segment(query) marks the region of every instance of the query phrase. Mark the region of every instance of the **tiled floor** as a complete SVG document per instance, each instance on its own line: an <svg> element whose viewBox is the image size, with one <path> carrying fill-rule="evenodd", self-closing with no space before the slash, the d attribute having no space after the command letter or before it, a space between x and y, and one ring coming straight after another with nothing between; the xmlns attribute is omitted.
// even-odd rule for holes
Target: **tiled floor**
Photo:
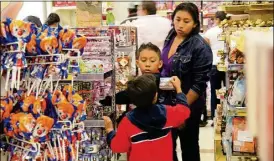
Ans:
<svg viewBox="0 0 274 161"><path fill-rule="evenodd" d="M214 161L214 134L213 127L210 126L211 124L210 120L208 124L206 127L201 127L200 130L200 138L199 142L200 148L200 153L201 161ZM181 156L181 151L178 145L180 145L180 143L178 139L177 141L177 156ZM179 161L182 161L182 159L183 158L179 157Z"/></svg>
<svg viewBox="0 0 274 161"><path fill-rule="evenodd" d="M211 124L210 120L208 124L206 127L201 127L200 130L200 139L199 143L200 147L200 151L201 161L214 161L214 132L213 127L210 126ZM182 158L178 156L181 156L180 143L178 139L177 141L177 156L179 157L179 161L182 161ZM125 156L122 156L119 161L126 161Z"/></svg>

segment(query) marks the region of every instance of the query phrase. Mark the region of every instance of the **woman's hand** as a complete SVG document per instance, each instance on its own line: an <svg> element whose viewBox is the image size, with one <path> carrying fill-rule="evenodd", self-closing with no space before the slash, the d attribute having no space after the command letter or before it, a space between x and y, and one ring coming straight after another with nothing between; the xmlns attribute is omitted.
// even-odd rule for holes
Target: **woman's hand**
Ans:
<svg viewBox="0 0 274 161"><path fill-rule="evenodd" d="M173 76L172 78L171 76L171 82L175 89L177 93L182 93L181 85L181 81L180 80L177 76Z"/></svg>
<svg viewBox="0 0 274 161"><path fill-rule="evenodd" d="M108 116L103 116L103 117L105 124L105 129L107 133L108 133L114 130L112 121L111 120Z"/></svg>

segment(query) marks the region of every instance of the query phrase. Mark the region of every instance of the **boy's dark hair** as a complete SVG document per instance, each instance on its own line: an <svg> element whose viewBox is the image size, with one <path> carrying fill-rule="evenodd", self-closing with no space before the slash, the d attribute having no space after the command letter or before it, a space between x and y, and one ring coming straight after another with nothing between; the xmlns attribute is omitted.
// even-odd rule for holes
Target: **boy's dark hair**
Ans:
<svg viewBox="0 0 274 161"><path fill-rule="evenodd" d="M57 23L61 22L60 21L60 18L58 14L54 13L50 13L45 23L45 24L50 26L51 25Z"/></svg>
<svg viewBox="0 0 274 161"><path fill-rule="evenodd" d="M146 49L149 50L151 50L157 53L157 55L159 58L160 60L161 58L161 50L155 45L150 42L146 44L145 43L141 44L141 45L138 50L137 53L136 58L137 56L137 60L139 57L141 52Z"/></svg>
<svg viewBox="0 0 274 161"><path fill-rule="evenodd" d="M215 18L217 18L221 21L222 21L227 18L226 16L228 15L223 11L217 11L215 14Z"/></svg>
<svg viewBox="0 0 274 161"><path fill-rule="evenodd" d="M126 90L130 99L134 105L138 107L139 108L146 108L152 105L157 91L156 79L154 75L150 74L146 74L141 76L140 76L128 82L127 88Z"/></svg>
<svg viewBox="0 0 274 161"><path fill-rule="evenodd" d="M148 15L155 15L157 11L156 4L154 1L142 1L142 4L141 5L143 10L146 10Z"/></svg>
<svg viewBox="0 0 274 161"><path fill-rule="evenodd" d="M198 7L193 3L188 2L184 2L184 3L179 4L174 11L172 15L172 21L174 21L175 16L178 11L186 11L191 15L193 19L195 24L196 24L196 27L192 30L191 35L198 34L199 34L200 30L200 26L199 13Z"/></svg>

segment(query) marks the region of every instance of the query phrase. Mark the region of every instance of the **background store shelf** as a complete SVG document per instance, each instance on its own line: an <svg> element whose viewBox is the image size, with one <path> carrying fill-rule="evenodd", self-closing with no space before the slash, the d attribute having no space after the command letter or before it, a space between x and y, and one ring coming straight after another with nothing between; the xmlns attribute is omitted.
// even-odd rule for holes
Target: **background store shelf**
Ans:
<svg viewBox="0 0 274 161"><path fill-rule="evenodd" d="M86 120L84 121L85 127L105 127L104 122L104 120Z"/></svg>
<svg viewBox="0 0 274 161"><path fill-rule="evenodd" d="M88 74L78 74L78 76L74 78L74 81L84 81L82 82L89 81L102 81L111 76L113 72L113 70L110 70L110 71L103 73L96 74L92 74L86 73ZM70 81L72 80L72 76L70 74L68 78L69 79L59 80L62 81ZM53 77L53 80L56 81L59 79L57 77Z"/></svg>
<svg viewBox="0 0 274 161"><path fill-rule="evenodd" d="M63 7L52 7L52 11L57 12L55 11L62 10L76 10L77 9L76 6L65 6Z"/></svg>

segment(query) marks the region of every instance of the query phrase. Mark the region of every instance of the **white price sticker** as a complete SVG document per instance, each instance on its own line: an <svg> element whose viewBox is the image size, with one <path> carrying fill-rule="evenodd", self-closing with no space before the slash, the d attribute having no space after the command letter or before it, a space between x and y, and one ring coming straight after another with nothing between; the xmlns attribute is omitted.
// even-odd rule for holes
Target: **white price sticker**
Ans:
<svg viewBox="0 0 274 161"><path fill-rule="evenodd" d="M238 134L238 138L237 136L238 139L236 140L240 141L249 142L253 142L254 138L253 137L249 131L240 131L239 129Z"/></svg>

